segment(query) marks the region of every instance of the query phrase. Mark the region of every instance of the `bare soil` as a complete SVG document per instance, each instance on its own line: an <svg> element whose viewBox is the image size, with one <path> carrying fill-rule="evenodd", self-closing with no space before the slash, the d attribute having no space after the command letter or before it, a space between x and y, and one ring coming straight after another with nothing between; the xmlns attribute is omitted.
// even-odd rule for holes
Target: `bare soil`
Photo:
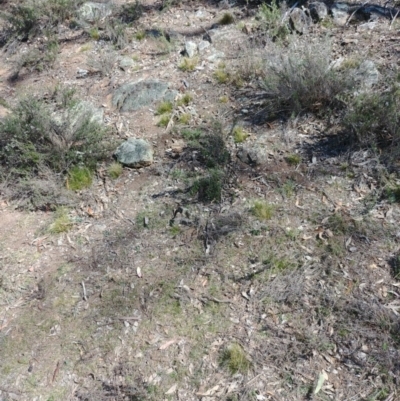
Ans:
<svg viewBox="0 0 400 401"><path fill-rule="evenodd" d="M148 0L148 9L129 32L131 39L123 50L115 50L110 43L91 39L87 34L61 26L59 54L53 67L41 72L22 71L17 81L9 81L19 56L43 38L20 44L14 54L4 53L0 59L0 96L11 107L25 94L43 95L59 84L76 87L80 97L104 109L104 120L118 138L142 137L155 145L155 164L139 170L125 168L115 181L106 175L107 164L100 166L92 187L77 194L76 205L68 211L74 227L66 233L50 234L48 228L55 218L52 211L23 211L5 198L0 200L0 400L148 400L383 400L399 400L400 353L400 283L393 273L399 248L399 205L380 198L379 164L370 152L347 147L333 127L309 114L291 120L253 124L251 118L252 93L257 90L257 77L241 86L217 83L214 73L224 63L228 71L256 67L249 61L268 57L269 43L259 44L255 10L248 13L244 6L223 7L207 2L182 2L161 12ZM149 78L165 80L180 94L190 93L193 116L188 128L210 128L215 121L221 124L231 156L230 175L220 203L203 204L187 189L201 171L189 146L175 154L169 150L182 140L179 123L170 131L157 125L156 106L125 114L115 109L111 101L113 90L125 82ZM372 30L361 30L359 24L343 27L315 25L303 40L316 41L331 37L333 58L372 59L382 73L398 69L398 25L382 18ZM247 144L263 135L268 138L268 162L260 166L245 165L235 156L239 146L232 141L232 127L240 123L250 135ZM212 30L216 38L209 51L201 55L193 72L179 70L185 40L199 42L226 11L235 15L235 23ZM231 371L223 362L223 354L233 344L239 344L249 364L245 370ZM88 69L88 58L115 57L112 73L105 76L97 71L79 79L77 69ZM137 32L155 28L177 33L169 44L154 38L134 39ZM273 206L270 220L261 220L251 210L257 199ZM122 55L132 57L136 64L127 72L119 68L117 58ZM212 62L206 58L219 50L224 56ZM292 165L287 157L299 155L301 163ZM0 106L0 119L9 112L9 107Z"/></svg>

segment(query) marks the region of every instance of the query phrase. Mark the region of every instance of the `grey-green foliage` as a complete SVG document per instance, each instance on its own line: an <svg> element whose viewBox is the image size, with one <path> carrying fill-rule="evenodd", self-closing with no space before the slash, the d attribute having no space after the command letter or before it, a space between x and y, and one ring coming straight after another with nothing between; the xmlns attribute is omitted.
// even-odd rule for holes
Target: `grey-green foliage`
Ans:
<svg viewBox="0 0 400 401"><path fill-rule="evenodd" d="M380 92L363 93L357 96L349 102L347 112L344 119L345 126L354 133L358 141L363 145L384 148L390 146L389 153L393 153L393 155L398 156L400 147L399 145L400 133L400 86L395 83L386 91Z"/></svg>
<svg viewBox="0 0 400 401"><path fill-rule="evenodd" d="M288 48L275 47L269 58L266 68L265 79L263 83L266 95L266 111L273 116L279 113L287 114L307 112L321 113L325 110L341 106L344 104L339 100L354 84L351 74L339 71L330 67L330 45L326 40L313 43L293 39Z"/></svg>
<svg viewBox="0 0 400 401"><path fill-rule="evenodd" d="M198 180L194 183L191 191L193 194L197 193L199 200L203 202L220 202L222 197L222 191L223 185L224 175L223 171L216 169L210 169L204 177Z"/></svg>
<svg viewBox="0 0 400 401"><path fill-rule="evenodd" d="M105 132L105 128L95 121L90 113L78 112L72 98L65 95L60 95L60 100L52 105L48 105L42 100L32 97L22 99L12 111L0 124L0 178L11 178L15 180L37 176L43 167L47 168L56 173L65 174L70 167L78 164L93 168L98 160L105 156L106 148L103 141Z"/></svg>
<svg viewBox="0 0 400 401"><path fill-rule="evenodd" d="M283 8L279 6L277 1L273 0L270 4L264 3L261 4L259 9L258 18L260 21L260 25L263 30L267 31L270 37L281 40L285 38L290 32L288 21L283 19Z"/></svg>
<svg viewBox="0 0 400 401"><path fill-rule="evenodd" d="M20 40L25 40L30 37L40 33L47 29L52 29L69 18L73 17L82 0L44 0L40 1L24 0L18 4L14 4L9 12L0 12L0 16L8 25L2 35L2 44L12 37L16 37Z"/></svg>

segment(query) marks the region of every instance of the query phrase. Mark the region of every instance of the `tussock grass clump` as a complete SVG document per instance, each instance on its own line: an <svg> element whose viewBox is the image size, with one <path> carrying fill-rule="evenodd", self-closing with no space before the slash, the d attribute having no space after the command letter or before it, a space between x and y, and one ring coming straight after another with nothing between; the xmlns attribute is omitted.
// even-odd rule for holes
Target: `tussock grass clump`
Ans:
<svg viewBox="0 0 400 401"><path fill-rule="evenodd" d="M91 171L87 167L75 166L69 171L67 181L67 188L74 191L78 191L91 186L93 179L93 175Z"/></svg>
<svg viewBox="0 0 400 401"><path fill-rule="evenodd" d="M61 207L56 210L55 215L54 221L51 224L48 229L49 233L53 234L57 234L65 232L67 232L72 228L73 224L68 214L68 209L63 207Z"/></svg>
<svg viewBox="0 0 400 401"><path fill-rule="evenodd" d="M116 162L115 162L111 164L110 165L107 170L108 171L108 175L113 179L117 179L122 173L123 171L123 167L120 163Z"/></svg>
<svg viewBox="0 0 400 401"><path fill-rule="evenodd" d="M248 133L244 131L242 127L235 127L233 131L233 138L235 143L241 143L245 141L249 135Z"/></svg>
<svg viewBox="0 0 400 401"><path fill-rule="evenodd" d="M141 41L146 37L146 33L143 31L140 31L136 32L134 36L136 40Z"/></svg>
<svg viewBox="0 0 400 401"><path fill-rule="evenodd" d="M191 95L188 93L186 93L180 98L176 101L177 106L188 106L192 100L193 99Z"/></svg>
<svg viewBox="0 0 400 401"><path fill-rule="evenodd" d="M220 68L216 70L213 75L216 80L219 84L223 84L228 83L230 79L230 74L224 69Z"/></svg>
<svg viewBox="0 0 400 401"><path fill-rule="evenodd" d="M273 117L279 114L292 115L307 112L320 113L327 109L338 108L344 105L339 99L352 87L354 81L350 74L344 74L339 71L330 68L330 47L328 43L305 43L294 39L287 50L275 46L275 54L271 55L266 65L265 76L263 83L265 90L266 105L265 110Z"/></svg>
<svg viewBox="0 0 400 401"><path fill-rule="evenodd" d="M171 113L173 109L173 103L168 101L163 101L165 102L160 103L156 111L156 115L162 115L167 113Z"/></svg>
<svg viewBox="0 0 400 401"><path fill-rule="evenodd" d="M234 16L230 13L224 13L224 15L220 18L219 23L222 25L228 25L233 23L234 21Z"/></svg>
<svg viewBox="0 0 400 401"><path fill-rule="evenodd" d="M231 159L230 154L226 146L224 135L222 131L222 127L218 124L215 124L210 131L210 132L202 137L199 142L200 146L199 147L200 153L204 162L205 166L209 168L224 167L229 163Z"/></svg>
<svg viewBox="0 0 400 401"><path fill-rule="evenodd" d="M180 63L178 67L181 70L185 72L190 72L194 71L198 63L198 58L196 57L188 58L190 57L184 57Z"/></svg>
<svg viewBox="0 0 400 401"><path fill-rule="evenodd" d="M221 365L229 370L231 374L241 373L243 374L247 373L251 366L251 363L247 357L245 352L240 344L236 343L231 343L223 352L221 358Z"/></svg>
<svg viewBox="0 0 400 401"><path fill-rule="evenodd" d="M171 113L166 113L168 114L163 114L159 120L157 124L160 127L167 127L171 119L172 115Z"/></svg>
<svg viewBox="0 0 400 401"><path fill-rule="evenodd" d="M261 200L256 200L258 201L255 201L251 209L251 213L256 217L259 219L266 220L270 220L273 216L275 207L272 205L266 202Z"/></svg>
<svg viewBox="0 0 400 401"><path fill-rule="evenodd" d="M285 157L286 162L290 165L296 165L296 166L300 164L302 160L301 156L297 154L292 154Z"/></svg>
<svg viewBox="0 0 400 401"><path fill-rule="evenodd" d="M179 123L183 124L185 125L189 123L191 119L191 115L188 113L184 113L179 116Z"/></svg>

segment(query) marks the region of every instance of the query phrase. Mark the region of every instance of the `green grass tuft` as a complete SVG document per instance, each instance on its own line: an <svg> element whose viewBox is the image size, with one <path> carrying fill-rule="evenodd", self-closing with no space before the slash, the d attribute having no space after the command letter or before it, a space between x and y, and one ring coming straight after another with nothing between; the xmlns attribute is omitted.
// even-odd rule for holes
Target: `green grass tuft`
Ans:
<svg viewBox="0 0 400 401"><path fill-rule="evenodd" d="M70 230L72 228L73 224L68 214L68 209L61 207L56 210L55 214L55 218L53 222L50 226L48 230L51 234L56 234L66 232Z"/></svg>
<svg viewBox="0 0 400 401"><path fill-rule="evenodd" d="M194 71L198 63L198 59L197 57L187 58L189 57L184 57L178 67L181 70L185 72L190 72Z"/></svg>
<svg viewBox="0 0 400 401"><path fill-rule="evenodd" d="M170 114L163 114L157 124L158 126L163 127L167 127L170 121L172 115Z"/></svg>
<svg viewBox="0 0 400 401"><path fill-rule="evenodd" d="M228 25L233 23L234 21L234 16L230 13L224 13L224 15L220 18L219 23L222 25Z"/></svg>
<svg viewBox="0 0 400 401"><path fill-rule="evenodd" d="M231 374L241 373L243 374L247 373L251 366L251 363L247 357L241 345L237 343L232 343L223 351L221 359L221 365L229 370Z"/></svg>
<svg viewBox="0 0 400 401"><path fill-rule="evenodd" d="M188 106L192 100L192 96L190 94L186 93L177 101L177 106Z"/></svg>
<svg viewBox="0 0 400 401"><path fill-rule="evenodd" d="M108 168L108 174L112 179L116 179L121 175L123 171L123 167L120 163L116 162L113 162Z"/></svg>
<svg viewBox="0 0 400 401"><path fill-rule="evenodd" d="M69 172L67 182L67 188L74 191L78 191L91 186L93 178L92 172L86 167L77 166L72 168Z"/></svg>
<svg viewBox="0 0 400 401"><path fill-rule="evenodd" d="M259 200L254 202L254 204L251 209L252 214L256 217L260 219L266 220L270 220L273 216L275 207L272 205L264 201Z"/></svg>
<svg viewBox="0 0 400 401"><path fill-rule="evenodd" d="M173 109L173 103L168 101L165 101L161 103L157 108L156 114L158 115L162 115L167 113L171 113Z"/></svg>
<svg viewBox="0 0 400 401"><path fill-rule="evenodd" d="M285 157L286 162L290 165L296 165L296 166L300 164L302 160L301 156L297 154L292 154Z"/></svg>
<svg viewBox="0 0 400 401"><path fill-rule="evenodd" d="M241 143L245 141L249 135L244 131L242 127L235 127L233 131L233 138L235 143Z"/></svg>

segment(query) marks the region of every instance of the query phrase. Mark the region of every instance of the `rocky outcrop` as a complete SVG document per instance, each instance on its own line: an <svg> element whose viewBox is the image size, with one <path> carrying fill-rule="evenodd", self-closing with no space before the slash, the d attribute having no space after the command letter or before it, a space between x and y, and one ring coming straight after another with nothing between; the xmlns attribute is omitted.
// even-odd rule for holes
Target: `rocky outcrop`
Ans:
<svg viewBox="0 0 400 401"><path fill-rule="evenodd" d="M136 111L143 107L151 105L158 101L173 101L177 93L177 92L169 89L169 83L152 79L126 83L115 90L112 101L114 107L121 111Z"/></svg>
<svg viewBox="0 0 400 401"><path fill-rule="evenodd" d="M154 153L152 145L144 139L130 138L118 147L114 154L115 159L124 166L136 168L144 167L153 164L153 155Z"/></svg>

